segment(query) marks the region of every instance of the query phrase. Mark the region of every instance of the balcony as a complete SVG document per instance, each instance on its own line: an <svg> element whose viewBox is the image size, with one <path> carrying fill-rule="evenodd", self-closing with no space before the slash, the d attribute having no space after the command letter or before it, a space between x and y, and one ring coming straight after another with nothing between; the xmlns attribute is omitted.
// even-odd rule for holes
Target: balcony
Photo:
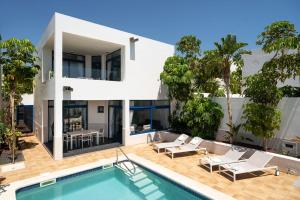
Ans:
<svg viewBox="0 0 300 200"><path fill-rule="evenodd" d="M95 80L122 81L122 71L123 67L122 60L123 55L122 46L120 45L104 41L98 40L93 39L71 34L63 33L63 38L62 69L62 77L65 78L88 79ZM52 36L43 48L43 60L42 58L43 66L43 80L46 81L50 79L53 79L55 70L60 69L54 66L54 40Z"/></svg>

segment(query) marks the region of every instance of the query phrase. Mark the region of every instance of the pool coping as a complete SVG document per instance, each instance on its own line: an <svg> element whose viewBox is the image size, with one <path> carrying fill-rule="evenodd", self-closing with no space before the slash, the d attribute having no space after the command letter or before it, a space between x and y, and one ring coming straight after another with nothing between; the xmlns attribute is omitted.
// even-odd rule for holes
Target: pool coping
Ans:
<svg viewBox="0 0 300 200"><path fill-rule="evenodd" d="M157 174L170 180L183 187L207 197L212 199L233 200L234 198L228 195L210 187L204 184L198 182L164 167L134 154L128 154L128 156L132 161L145 168ZM16 191L22 188L37 184L44 181L56 178L59 178L78 173L111 164L116 162L116 157L112 157L110 158L104 159L91 163L61 170L53 172L45 173L39 175L34 177L14 182L5 187L5 192L0 193L0 200L16 200ZM126 160L125 156L119 156L119 161Z"/></svg>

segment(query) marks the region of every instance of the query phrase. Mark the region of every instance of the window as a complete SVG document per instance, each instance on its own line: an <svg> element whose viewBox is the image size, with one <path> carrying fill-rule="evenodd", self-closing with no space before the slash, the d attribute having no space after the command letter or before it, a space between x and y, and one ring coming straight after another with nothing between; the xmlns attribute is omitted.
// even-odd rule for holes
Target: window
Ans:
<svg viewBox="0 0 300 200"><path fill-rule="evenodd" d="M101 56L92 56L92 77L93 79L97 79L100 80L101 78Z"/></svg>
<svg viewBox="0 0 300 200"><path fill-rule="evenodd" d="M74 78L81 78L85 77L85 56L73 54L67 53L63 53L63 77Z"/></svg>
<svg viewBox="0 0 300 200"><path fill-rule="evenodd" d="M116 51L111 53L106 56L106 79L109 80L117 81L121 81L121 51L120 49Z"/></svg>
<svg viewBox="0 0 300 200"><path fill-rule="evenodd" d="M88 129L88 117L87 119L88 114L87 105L88 105L87 101L63 101L63 132L70 132L84 129Z"/></svg>
<svg viewBox="0 0 300 200"><path fill-rule="evenodd" d="M168 100L164 100L160 101L160 100L155 101L147 100L133 100L135 101L130 101L130 128L131 134L136 134L148 132L152 131L165 130L169 128L169 123L170 107L169 102Z"/></svg>

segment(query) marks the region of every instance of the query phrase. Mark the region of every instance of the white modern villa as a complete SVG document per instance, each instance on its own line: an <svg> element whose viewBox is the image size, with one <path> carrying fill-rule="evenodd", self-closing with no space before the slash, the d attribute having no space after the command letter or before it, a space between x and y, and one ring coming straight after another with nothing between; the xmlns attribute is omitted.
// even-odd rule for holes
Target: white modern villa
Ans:
<svg viewBox="0 0 300 200"><path fill-rule="evenodd" d="M163 130L169 128L168 119L170 111L170 106L166 90L159 79L166 58L174 54L174 46L137 35L118 30L57 13L55 13L43 35L38 46L41 70L37 78L34 94L34 131L41 142L45 145L56 161L74 153L99 149L145 142L148 136L158 130Z"/></svg>

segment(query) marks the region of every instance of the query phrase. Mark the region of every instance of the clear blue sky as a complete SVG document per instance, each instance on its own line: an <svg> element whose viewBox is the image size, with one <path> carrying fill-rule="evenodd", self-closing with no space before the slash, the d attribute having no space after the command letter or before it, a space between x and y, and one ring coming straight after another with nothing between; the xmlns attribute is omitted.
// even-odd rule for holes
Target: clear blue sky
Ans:
<svg viewBox="0 0 300 200"><path fill-rule="evenodd" d="M97 0L0 0L0 32L3 38L7 39L11 37L26 38L31 39L35 45L37 43L54 12L58 12L111 27L138 34L147 37L172 44L175 44L182 35L191 34L198 36L202 42L202 49L208 49L213 47L213 43L229 33L236 34L239 40L249 44L249 49L256 49L255 41L258 34L263 31L264 27L272 22L280 20L288 20L295 24L299 32L300 30L300 0L180 0L115 0L111 1L107 0L103 1Z"/></svg>

